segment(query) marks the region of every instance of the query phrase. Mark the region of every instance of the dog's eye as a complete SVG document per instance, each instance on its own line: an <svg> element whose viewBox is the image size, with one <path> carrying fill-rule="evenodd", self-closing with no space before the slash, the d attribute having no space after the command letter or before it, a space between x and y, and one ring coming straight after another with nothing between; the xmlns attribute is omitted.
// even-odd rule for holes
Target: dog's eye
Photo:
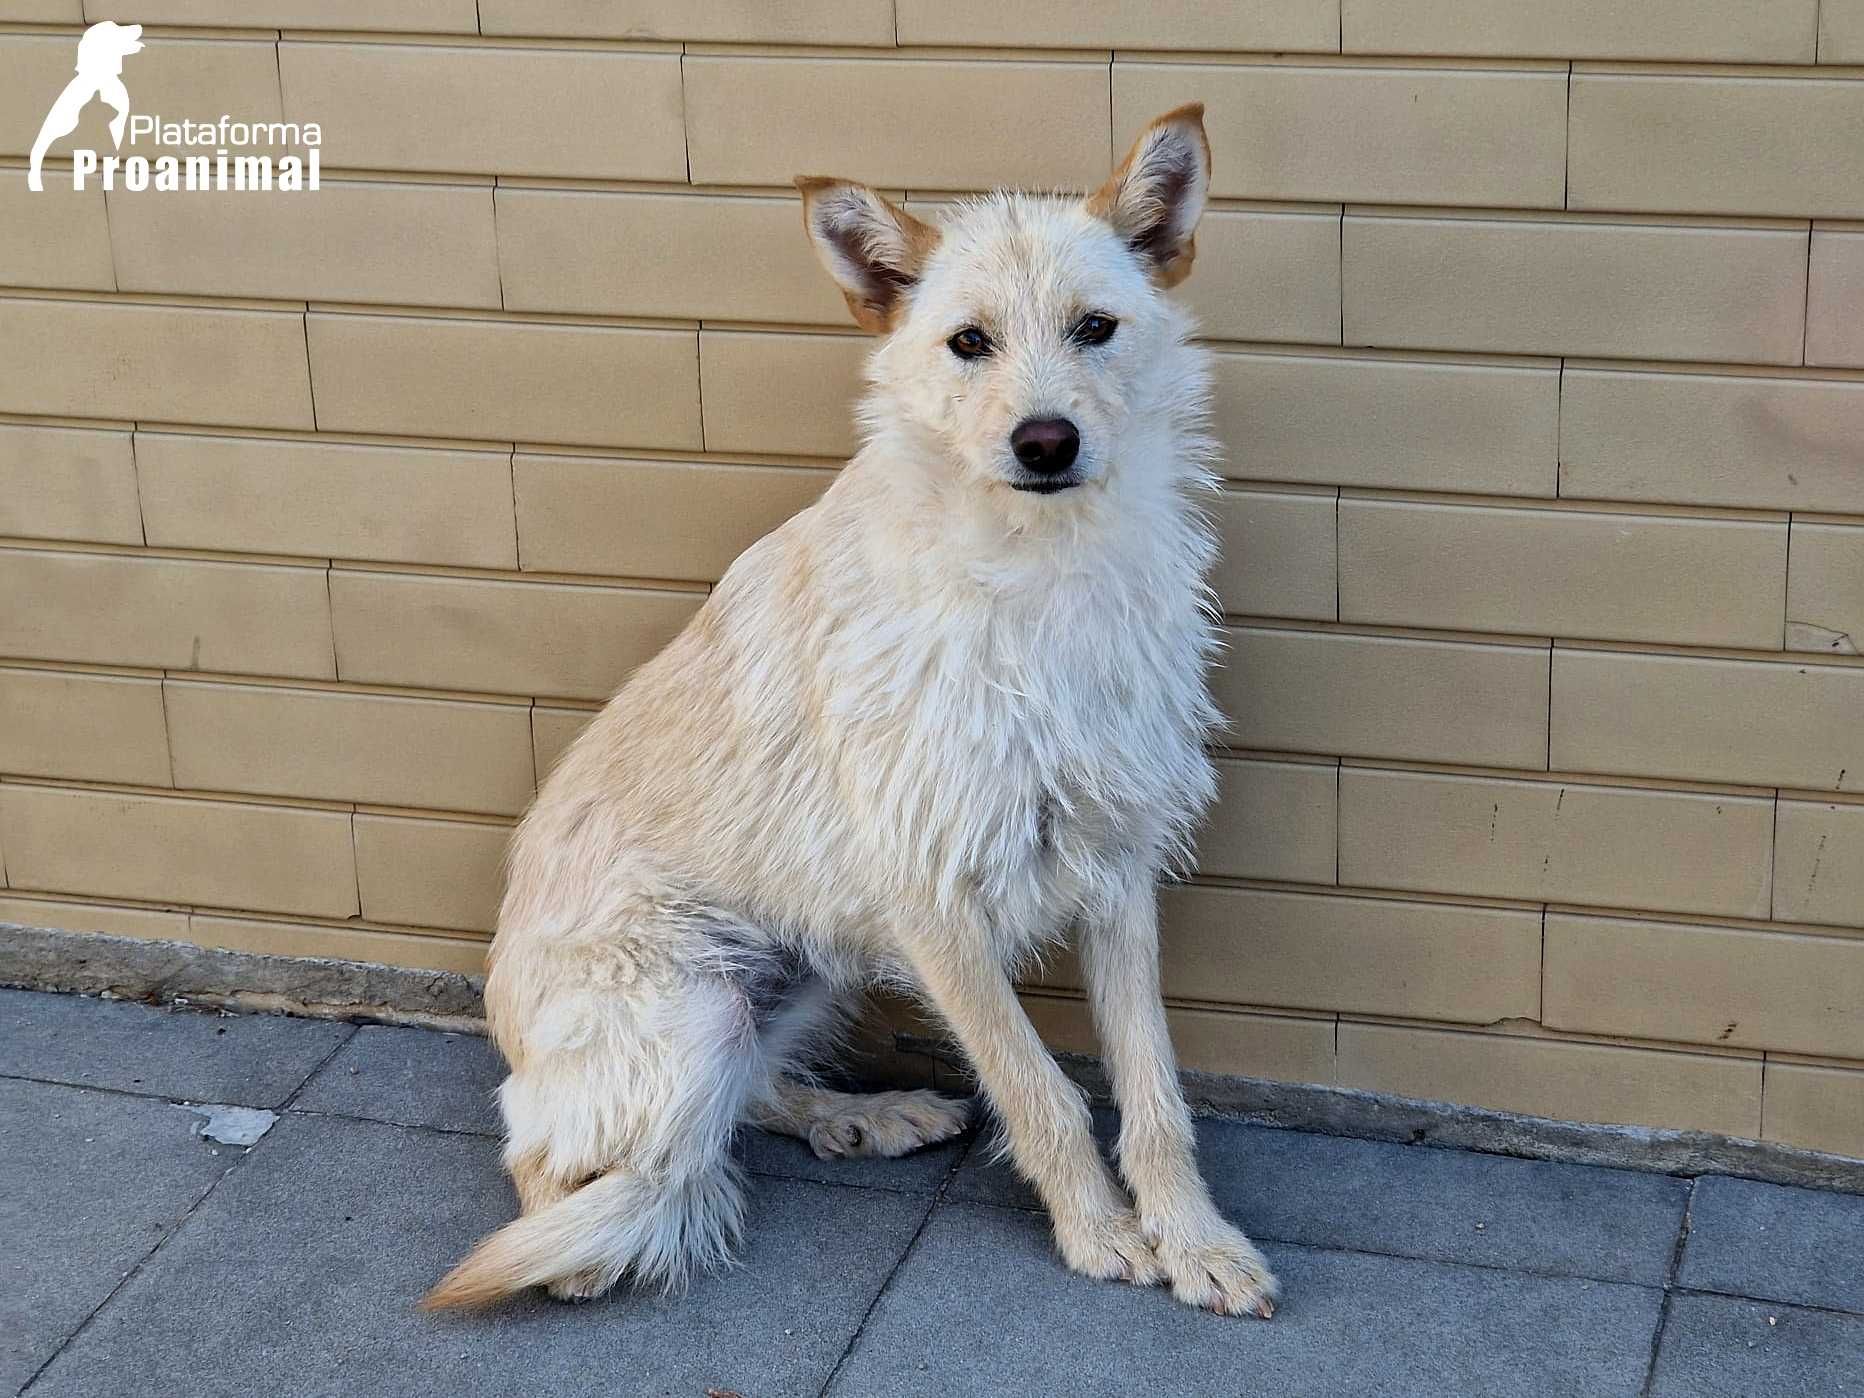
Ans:
<svg viewBox="0 0 1864 1398"><path fill-rule="evenodd" d="M994 347L988 336L979 328L973 326L962 329L948 340L948 348L961 359L974 359L984 357L991 353Z"/></svg>
<svg viewBox="0 0 1864 1398"><path fill-rule="evenodd" d="M1111 338L1119 323L1112 317L1099 314L1089 314L1081 319L1072 330L1070 338L1077 344L1090 346L1104 344Z"/></svg>

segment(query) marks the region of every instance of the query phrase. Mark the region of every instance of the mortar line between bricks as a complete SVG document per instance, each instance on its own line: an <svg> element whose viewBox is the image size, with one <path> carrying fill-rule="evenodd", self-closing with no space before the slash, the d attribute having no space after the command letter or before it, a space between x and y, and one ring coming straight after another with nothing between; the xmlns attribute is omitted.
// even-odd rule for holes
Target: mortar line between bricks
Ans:
<svg viewBox="0 0 1864 1398"><path fill-rule="evenodd" d="M817 1394L817 1398L826 1398L865 1332L873 1314L892 1286L896 1277L918 1245L933 1216L943 1204L964 1163L975 1147L975 1140L955 1157L931 1198L918 1226L892 1266L864 1312Z"/></svg>
<svg viewBox="0 0 1864 1398"><path fill-rule="evenodd" d="M1663 1285L1663 1296L1651 1338L1644 1380L1639 1390L1640 1398L1650 1398L1655 1380L1662 1342L1670 1317L1674 1292L1693 1219L1693 1207L1699 1179L1691 1179Z"/></svg>
<svg viewBox="0 0 1864 1398"><path fill-rule="evenodd" d="M105 1296L64 1339L59 1342L41 1365L37 1367L17 1392L23 1398L55 1362L88 1328L93 1322L187 1224L200 1208L266 1139L262 1137L250 1147L239 1148L239 1155L228 1163L227 1167L203 1189L182 1215L118 1281Z"/></svg>

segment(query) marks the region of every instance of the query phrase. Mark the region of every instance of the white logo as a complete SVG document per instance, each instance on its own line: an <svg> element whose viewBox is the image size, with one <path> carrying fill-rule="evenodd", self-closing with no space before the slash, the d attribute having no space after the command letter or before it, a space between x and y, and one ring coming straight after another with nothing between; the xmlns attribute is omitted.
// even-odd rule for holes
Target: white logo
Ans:
<svg viewBox="0 0 1864 1398"><path fill-rule="evenodd" d="M32 147L28 183L30 191L43 191L42 164L51 144L76 130L91 98L100 99L115 112L108 128L115 148L121 151L126 130L132 147L143 137L158 145L212 147L212 154L100 156L96 150L78 148L71 151L73 189L83 190L89 177L97 174L104 189L148 190L317 190L320 186L321 129L317 123L239 121L224 113L216 119L163 120L162 116L130 112L130 96L121 78L126 57L143 51L142 26L103 21L91 25L79 39L75 74L50 108ZM236 146L305 146L305 156L239 153Z"/></svg>
<svg viewBox="0 0 1864 1398"><path fill-rule="evenodd" d="M76 130L84 108L95 95L116 112L109 126L113 141L120 149L131 98L121 80L124 58L142 50L140 25L123 26L109 20L90 26L79 40L76 72L52 106L32 147L28 184L32 191L42 190L41 165L47 149L56 140Z"/></svg>

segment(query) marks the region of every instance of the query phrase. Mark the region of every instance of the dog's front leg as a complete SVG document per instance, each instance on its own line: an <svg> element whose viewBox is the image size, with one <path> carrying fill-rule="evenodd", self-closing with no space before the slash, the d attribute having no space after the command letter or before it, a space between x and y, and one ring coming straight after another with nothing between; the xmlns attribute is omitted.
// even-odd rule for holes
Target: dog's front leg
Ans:
<svg viewBox="0 0 1864 1398"><path fill-rule="evenodd" d="M1114 917L1083 930L1081 945L1092 1010L1122 1117L1118 1154L1123 1175L1135 1196L1141 1223L1180 1301L1227 1314L1271 1316L1278 1286L1261 1256L1243 1233L1220 1217L1196 1164L1194 1127L1179 1085L1160 989L1155 888L1149 879L1127 897Z"/></svg>
<svg viewBox="0 0 1864 1398"><path fill-rule="evenodd" d="M915 937L906 955L927 997L952 1028L1005 1127L1011 1154L1021 1173L1032 1182L1049 1211L1062 1257L1073 1270L1101 1279L1122 1279L1149 1286L1164 1277L1129 1203L1095 1148L1086 1101L1051 1057L1033 1029L988 941L979 929L956 928L940 934Z"/></svg>

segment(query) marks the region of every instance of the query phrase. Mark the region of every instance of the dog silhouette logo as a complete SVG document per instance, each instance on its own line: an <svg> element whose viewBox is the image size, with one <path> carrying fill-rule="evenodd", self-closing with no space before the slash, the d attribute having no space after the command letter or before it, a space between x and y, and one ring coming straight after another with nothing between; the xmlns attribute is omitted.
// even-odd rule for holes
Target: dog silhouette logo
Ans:
<svg viewBox="0 0 1864 1398"><path fill-rule="evenodd" d="M52 143L77 129L84 108L94 96L112 108L115 114L109 127L113 141L120 149L131 100L121 78L125 58L142 50L142 26L104 21L91 25L79 39L75 75L52 105L32 146L28 182L31 191L42 190L42 161Z"/></svg>

